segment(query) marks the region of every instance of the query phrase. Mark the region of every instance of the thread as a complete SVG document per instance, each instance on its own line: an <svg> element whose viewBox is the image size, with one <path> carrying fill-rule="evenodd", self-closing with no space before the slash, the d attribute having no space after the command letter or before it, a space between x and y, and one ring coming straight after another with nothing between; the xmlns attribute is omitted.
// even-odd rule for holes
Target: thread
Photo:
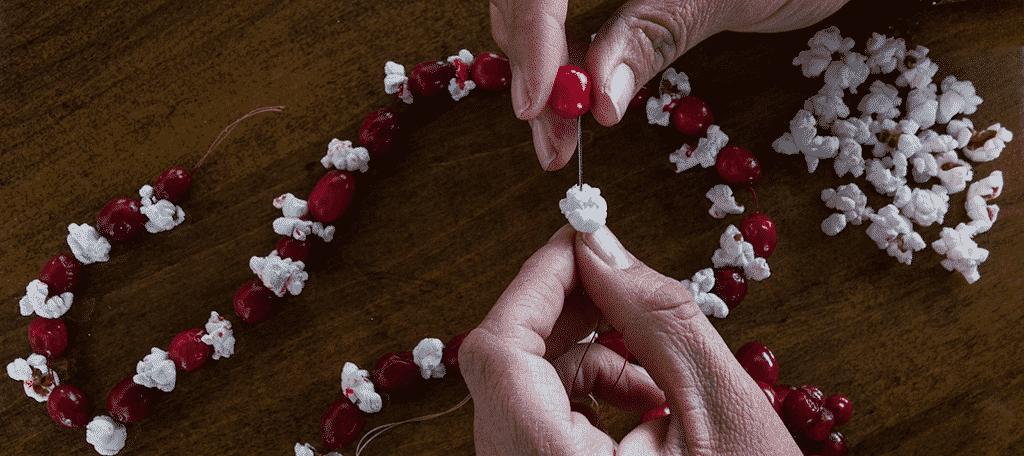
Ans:
<svg viewBox="0 0 1024 456"><path fill-rule="evenodd" d="M578 170L579 180L578 187L582 190L582 175L583 171L582 162L582 152L581 129L581 118L577 117L577 141L578 145L577 152Z"/></svg>
<svg viewBox="0 0 1024 456"><path fill-rule="evenodd" d="M241 121L245 119L261 113L270 111L279 112L283 110L286 106L273 106L269 107L264 107L256 109L236 120L226 127L218 136L205 154L193 169L191 173L194 174L205 160L212 152L231 132Z"/></svg>
<svg viewBox="0 0 1024 456"><path fill-rule="evenodd" d="M468 402L473 396L467 395L462 401L447 411L430 415L414 418L399 422L379 426L368 432L361 438L356 448L356 456L359 456L361 453L372 440L384 432L396 426L407 423L428 420L453 412Z"/></svg>

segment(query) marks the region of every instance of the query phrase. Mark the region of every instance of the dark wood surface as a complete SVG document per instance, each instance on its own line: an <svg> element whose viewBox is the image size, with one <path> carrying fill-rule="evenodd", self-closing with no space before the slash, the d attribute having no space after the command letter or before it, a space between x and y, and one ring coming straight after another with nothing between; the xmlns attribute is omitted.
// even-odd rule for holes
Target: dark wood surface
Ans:
<svg viewBox="0 0 1024 456"><path fill-rule="evenodd" d="M65 252L68 223L91 223L107 200L132 195L172 165L191 169L224 126L258 106L285 105L285 112L263 114L243 122L196 173L183 226L113 247L110 262L91 265L65 319L71 331L69 350L56 367L64 380L85 392L95 414L104 414L107 392L154 347L166 349L177 332L202 325L213 309L235 321L238 353L179 376L176 388L149 419L130 425L124 455L201 454L291 454L296 442L320 443L319 422L328 405L340 396L339 374L346 360L368 369L386 351L408 351L423 337L449 338L474 328L526 260L565 221L556 204L576 179L575 161L559 172L543 172L536 162L528 126L515 118L507 92L415 105L407 118L408 141L389 158L372 160L334 242L315 246L304 293L286 300L278 316L256 327L239 321L230 304L237 288L252 278L248 257L268 254L278 242L270 224L280 213L269 202L286 191L305 198L324 171L319 162L332 138L355 140L362 117L392 100L382 90L382 66L389 59L407 65L444 58L460 50L495 51L486 4L480 2L260 1L246 2L8 2L0 19L0 252L0 362L29 355L28 319L17 312L18 301L49 257ZM752 284L746 301L725 320L712 320L732 350L754 340L774 348L785 383L818 385L828 394L846 394L854 403L854 419L843 428L853 455L914 454L1015 454L1024 444L1022 261L1024 212L1022 103L1024 15L1019 1L975 1L922 9L869 0L857 0L821 25L782 34L721 34L707 40L673 65L689 74L695 95L705 99L731 141L755 151L765 174L757 189L762 210L777 222L780 237L769 280ZM809 176L802 158L778 155L769 146L821 81L804 79L790 63L816 29L836 23L861 46L870 31L899 30L911 45L929 46L941 72L972 80L985 102L972 118L979 127L1002 121L1017 137L996 161L975 166L975 178L1001 168L1006 180L998 223L976 241L992 252L974 285L940 267L941 257L928 247L906 267L884 253L856 225L830 239L818 227L830 212L817 197L822 189L861 179L836 179L828 161ZM719 179L712 169L676 173L666 157L682 143L668 129L649 125L639 108L618 125L604 129L588 116L583 121L585 181L600 188L610 204L609 225L635 255L666 275L682 279L709 265L721 231L742 218L711 219L704 193ZM11 379L0 380L2 454L95 454L81 430L62 429ZM392 429L372 443L365 454L473 454L472 404L442 418ZM396 403L369 417L366 428L445 410L469 394L458 377L431 382L423 397ZM620 2L572 1L568 23L583 37L597 30ZM640 417L604 408L605 423L618 439L639 422ZM945 226L967 221L962 193L953 196ZM938 238L939 227L918 228L928 243ZM887 200L869 192L876 209ZM737 199L752 208L748 193Z"/></svg>

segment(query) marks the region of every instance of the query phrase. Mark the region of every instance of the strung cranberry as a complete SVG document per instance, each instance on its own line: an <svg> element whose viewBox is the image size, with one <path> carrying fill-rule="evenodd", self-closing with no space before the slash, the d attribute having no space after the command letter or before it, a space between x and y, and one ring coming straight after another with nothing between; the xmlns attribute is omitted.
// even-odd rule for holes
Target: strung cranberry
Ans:
<svg viewBox="0 0 1024 456"><path fill-rule="evenodd" d="M112 418L123 423L137 422L147 417L152 413L162 397L161 391L155 388L149 388L138 384L133 381L133 376L129 375L115 385L108 396L107 403L107 408Z"/></svg>
<svg viewBox="0 0 1024 456"><path fill-rule="evenodd" d="M745 275L742 270L734 267L725 267L720 269L715 269L715 281L712 292L723 300L730 311L737 307L744 299L747 293L747 283Z"/></svg>
<svg viewBox="0 0 1024 456"><path fill-rule="evenodd" d="M184 197L190 188L191 182L190 174L185 169L178 167L174 167L166 170L158 177L154 186L154 197L159 200L164 199L172 203L176 203Z"/></svg>
<svg viewBox="0 0 1024 456"><path fill-rule="evenodd" d="M799 388L793 385L783 384L776 384L774 387L776 393L776 397L781 407L789 393ZM780 418L782 415L780 412Z"/></svg>
<svg viewBox="0 0 1024 456"><path fill-rule="evenodd" d="M51 319L40 317L36 317L30 325L29 332L29 341L34 353L40 354L51 360L58 358L66 348L68 343L68 338L66 324L59 318Z"/></svg>
<svg viewBox="0 0 1024 456"><path fill-rule="evenodd" d="M809 430L807 431L806 436L812 440L817 441L822 441L826 439L834 426L834 416L827 408L822 407L819 417Z"/></svg>
<svg viewBox="0 0 1024 456"><path fill-rule="evenodd" d="M831 411L834 416L836 426L840 426L845 424L852 418L852 404L850 400L844 396L840 395L834 395L827 398L825 402L825 407Z"/></svg>
<svg viewBox="0 0 1024 456"><path fill-rule="evenodd" d="M746 216L742 222L740 230L743 236L744 240L752 244L755 256L763 258L769 257L775 249L777 242L777 232L773 221L767 216L762 213L756 212Z"/></svg>
<svg viewBox="0 0 1024 456"><path fill-rule="evenodd" d="M824 406L825 401L825 397L823 392L817 387L812 385L805 385L801 387L801 388L808 392L811 396L813 400L821 406Z"/></svg>
<svg viewBox="0 0 1024 456"><path fill-rule="evenodd" d="M361 433L365 423L365 417L362 411L347 398L343 396L337 400L328 408L321 421L321 436L327 451L347 446L354 442L357 436Z"/></svg>
<svg viewBox="0 0 1024 456"><path fill-rule="evenodd" d="M409 78L409 88L417 95L430 97L446 90L451 79L455 77L455 66L446 62L432 61L418 64L413 70Z"/></svg>
<svg viewBox="0 0 1024 456"><path fill-rule="evenodd" d="M785 399L783 405L783 420L791 432L795 434L805 434L818 419L821 414L821 408L805 390L798 389L788 394Z"/></svg>
<svg viewBox="0 0 1024 456"><path fill-rule="evenodd" d="M67 428L83 428L90 422L89 409L89 402L85 395L75 387L67 385L61 385L54 388L51 392L47 401L47 407L50 417L59 424Z"/></svg>
<svg viewBox="0 0 1024 456"><path fill-rule="evenodd" d="M847 456L848 452L847 442L844 436L837 431L832 431L823 442L821 452L821 456Z"/></svg>
<svg viewBox="0 0 1024 456"><path fill-rule="evenodd" d="M422 378L419 367L414 362L412 352L404 352L402 353L386 353L375 363L371 376L374 384L383 391L396 391L404 389L412 385Z"/></svg>
<svg viewBox="0 0 1024 456"><path fill-rule="evenodd" d="M503 55L493 52L485 52L475 57L474 62L471 69L472 79L478 87L489 90L501 90L509 87L511 82L511 71L508 59Z"/></svg>
<svg viewBox="0 0 1024 456"><path fill-rule="evenodd" d="M744 148L736 146L725 146L719 153L716 160L716 170L723 179L730 184L737 185L748 186L758 183L761 177L761 171L759 163L750 151Z"/></svg>
<svg viewBox="0 0 1024 456"><path fill-rule="evenodd" d="M348 208L353 198L355 186L353 175L347 171L331 171L323 176L311 192L308 202L308 213L311 218L322 223L330 223L339 218Z"/></svg>
<svg viewBox="0 0 1024 456"><path fill-rule="evenodd" d="M711 111L705 102L698 97L687 96L678 99L672 111L671 122L681 132L686 135L703 135L714 120Z"/></svg>
<svg viewBox="0 0 1024 456"><path fill-rule="evenodd" d="M776 385L779 375L779 366L773 353L766 345L756 342L748 342L737 351L736 356L738 362L751 377L755 380L764 382L770 385Z"/></svg>
<svg viewBox="0 0 1024 456"><path fill-rule="evenodd" d="M203 365L211 354L212 347L201 340L202 336L207 333L201 328L193 328L181 332L173 339L168 352L168 358L174 362L177 368L187 371L194 371Z"/></svg>
<svg viewBox="0 0 1024 456"><path fill-rule="evenodd" d="M643 423L662 417L670 415L670 410L667 401L661 405L655 408L643 412L642 417L642 423Z"/></svg>
<svg viewBox="0 0 1024 456"><path fill-rule="evenodd" d="M564 65L559 68L552 89L548 102L553 113L565 119L576 119L588 111L591 107L592 85L590 76L581 68L571 65Z"/></svg>
<svg viewBox="0 0 1024 456"><path fill-rule="evenodd" d="M635 362L636 358L629 352L625 345L622 334L617 330L613 328L597 335L595 342L612 350L624 358L629 362Z"/></svg>
<svg viewBox="0 0 1024 456"><path fill-rule="evenodd" d="M637 93L630 101L628 107L631 107L639 105L644 105L648 96L650 92L650 88L649 84L648 84L641 87L641 88Z"/></svg>
<svg viewBox="0 0 1024 456"><path fill-rule="evenodd" d="M397 114L394 110L384 108L372 112L365 118L360 127L359 136L359 140L362 146L368 149L371 154L382 154L390 151L394 143L399 132L399 124Z"/></svg>
<svg viewBox="0 0 1024 456"><path fill-rule="evenodd" d="M781 402L778 401L776 392L773 386L769 384L762 381L755 381L765 395L773 408L776 412L778 414L781 416Z"/></svg>
<svg viewBox="0 0 1024 456"><path fill-rule="evenodd" d="M148 219L140 210L141 205L139 200L123 197L114 199L106 204L99 214L97 222L97 230L108 239L119 241L125 240L142 231Z"/></svg>
<svg viewBox="0 0 1024 456"><path fill-rule="evenodd" d="M234 298L234 308L237 314L246 322L255 324L263 322L267 320L273 307L275 296L262 282L260 279L255 279L240 287Z"/></svg>
<svg viewBox="0 0 1024 456"><path fill-rule="evenodd" d="M453 337L444 347L442 353L442 361L448 370L453 371L457 373L461 373L458 355L463 341L468 334L467 332Z"/></svg>
<svg viewBox="0 0 1024 456"><path fill-rule="evenodd" d="M282 259L291 259L294 261L305 261L308 256L310 248L310 243L307 241L300 241L289 236L285 236L280 239L277 245L276 250Z"/></svg>
<svg viewBox="0 0 1024 456"><path fill-rule="evenodd" d="M47 284L49 288L49 294L54 295L72 291L79 284L82 269L82 265L74 256L62 254L54 257L48 261L39 274L39 280Z"/></svg>

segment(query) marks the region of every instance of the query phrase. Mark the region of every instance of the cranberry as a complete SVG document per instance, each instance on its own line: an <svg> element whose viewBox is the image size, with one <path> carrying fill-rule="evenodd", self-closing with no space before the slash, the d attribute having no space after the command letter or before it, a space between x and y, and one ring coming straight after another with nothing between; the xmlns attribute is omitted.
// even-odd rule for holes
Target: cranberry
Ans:
<svg viewBox="0 0 1024 456"><path fill-rule="evenodd" d="M288 236L285 236L280 239L277 245L276 250L282 259L291 259L294 261L304 261L307 259L310 248L310 243L307 241L300 241Z"/></svg>
<svg viewBox="0 0 1024 456"><path fill-rule="evenodd" d="M716 170L723 179L730 184L736 185L749 186L757 183L761 177L761 171L759 163L750 151L744 148L736 146L725 146L719 153L716 160Z"/></svg>
<svg viewBox="0 0 1024 456"><path fill-rule="evenodd" d="M852 404L850 400L844 396L840 395L834 395L827 398L825 402L825 407L829 409L835 417L835 426L840 426L847 423L852 418Z"/></svg>
<svg viewBox="0 0 1024 456"><path fill-rule="evenodd" d="M140 210L141 204L138 200L125 197L114 199L106 204L99 214L97 222L97 230L107 238L116 241L123 241L142 231L148 219Z"/></svg>
<svg viewBox="0 0 1024 456"><path fill-rule="evenodd" d="M337 400L328 408L321 421L321 437L327 450L332 450L350 445L362 431L365 423L365 417L362 411L347 398L343 396Z"/></svg>
<svg viewBox="0 0 1024 456"><path fill-rule="evenodd" d="M822 407L819 417L809 430L807 431L806 436L812 440L817 441L822 441L826 439L834 426L834 416L827 408Z"/></svg>
<svg viewBox="0 0 1024 456"><path fill-rule="evenodd" d="M183 198L190 188L191 182L190 174L184 169L179 167L174 167L166 170L158 177L154 187L154 195L156 199L165 199L172 203L176 203Z"/></svg>
<svg viewBox="0 0 1024 456"><path fill-rule="evenodd" d="M824 441L822 447L821 456L847 456L848 452L847 442L844 436L837 431L832 431Z"/></svg>
<svg viewBox="0 0 1024 456"><path fill-rule="evenodd" d="M633 362L637 360L628 350L625 345L622 334L617 330L612 329L603 332L596 337L595 342L608 348L615 352L624 358L629 362Z"/></svg>
<svg viewBox="0 0 1024 456"><path fill-rule="evenodd" d="M472 79L478 87L489 90L500 90L508 88L511 82L511 71L508 59L503 55L493 52L485 52L475 57L471 71L472 75Z"/></svg>
<svg viewBox="0 0 1024 456"><path fill-rule="evenodd" d="M672 109L671 123L681 132L686 135L703 135L709 127L714 121L711 111L705 102L698 97L686 96L678 99Z"/></svg>
<svg viewBox="0 0 1024 456"><path fill-rule="evenodd" d="M52 319L36 317L30 325L29 332L29 341L34 353L44 355L47 359L52 360L58 358L66 348L68 343L68 338L66 325L60 318Z"/></svg>
<svg viewBox="0 0 1024 456"><path fill-rule="evenodd" d="M745 240L753 245L755 256L763 258L769 257L775 249L777 242L777 232L773 221L767 216L762 213L756 212L745 217L740 230Z"/></svg>
<svg viewBox="0 0 1024 456"><path fill-rule="evenodd" d="M632 107L638 105L644 105L648 96L650 92L650 85L648 84L641 87L641 88L637 93L630 101L628 107Z"/></svg>
<svg viewBox="0 0 1024 456"><path fill-rule="evenodd" d="M260 279L254 279L239 288L234 297L234 308L237 314L246 322L254 324L264 322L269 318L275 296L262 282Z"/></svg>
<svg viewBox="0 0 1024 456"><path fill-rule="evenodd" d="M51 392L47 401L47 407L50 417L59 424L67 428L83 428L90 422L89 411L89 402L85 395L75 387L67 385L61 385L54 388Z"/></svg>
<svg viewBox="0 0 1024 456"><path fill-rule="evenodd" d="M409 78L409 87L414 94L429 97L433 96L441 92L446 90L451 79L455 77L455 67L447 62L432 61L418 64L413 70Z"/></svg>
<svg viewBox="0 0 1024 456"><path fill-rule="evenodd" d="M49 288L49 294L54 295L71 291L76 287L80 280L82 265L74 256L62 254L54 257L48 261L39 274L39 280L47 284Z"/></svg>
<svg viewBox="0 0 1024 456"><path fill-rule="evenodd" d="M825 397L823 392L817 387L812 385L805 385L801 387L801 388L808 392L816 403L821 406L824 406L825 401Z"/></svg>
<svg viewBox="0 0 1024 456"><path fill-rule="evenodd" d="M360 127L359 136L359 140L362 146L368 149L371 154L383 154L390 151L394 143L399 132L399 123L396 112L390 109L384 108L372 112L365 118Z"/></svg>
<svg viewBox="0 0 1024 456"><path fill-rule="evenodd" d="M802 434L797 435L793 435L793 437L804 456L817 456L821 454L822 448L822 442L813 440Z"/></svg>
<svg viewBox="0 0 1024 456"><path fill-rule="evenodd" d="M107 400L107 408L112 418L123 423L137 422L147 417L152 413L162 397L162 392L155 388L149 388L138 384L133 381L133 375L128 375L111 390Z"/></svg>
<svg viewBox="0 0 1024 456"><path fill-rule="evenodd" d="M461 373L458 355L463 341L468 334L467 332L453 337L443 349L442 356L442 361L448 370Z"/></svg>
<svg viewBox="0 0 1024 456"><path fill-rule="evenodd" d="M776 396L778 396L773 386L769 384L762 381L756 381L757 385L761 388L762 391L766 396L771 405L778 415L779 414L781 417L781 403Z"/></svg>
<svg viewBox="0 0 1024 456"><path fill-rule="evenodd" d="M353 198L355 186L353 175L347 171L331 171L323 176L311 192L308 203L308 212L310 217L317 221L324 223L329 223L339 218L348 208Z"/></svg>
<svg viewBox="0 0 1024 456"><path fill-rule="evenodd" d="M412 385L422 378L420 369L414 362L412 352L404 352L402 353L387 353L377 360L374 366L371 376L374 384L382 390L387 391L396 391L404 389Z"/></svg>
<svg viewBox="0 0 1024 456"><path fill-rule="evenodd" d="M783 415L784 421L792 433L797 434L805 434L820 417L821 406L816 403L810 395L804 389L797 389L788 394L785 398L783 405Z"/></svg>
<svg viewBox="0 0 1024 456"><path fill-rule="evenodd" d="M745 275L741 269L733 267L726 267L715 270L715 281L712 293L720 297L726 304L730 311L737 307L744 299L747 293L747 283Z"/></svg>
<svg viewBox="0 0 1024 456"><path fill-rule="evenodd" d="M177 368L187 371L194 371L203 365L211 354L212 347L201 340L202 336L207 333L201 328L194 328L183 331L175 336L168 351L168 358L174 362Z"/></svg>
<svg viewBox="0 0 1024 456"><path fill-rule="evenodd" d="M548 103L553 113L565 119L575 119L581 116L589 110L591 106L592 87L591 78L583 69L573 65L563 65L558 70Z"/></svg>
<svg viewBox="0 0 1024 456"><path fill-rule="evenodd" d="M772 351L766 345L756 342L748 342L737 351L736 356L738 362L751 377L755 380L764 382L770 385L776 385L779 375L779 367Z"/></svg>
<svg viewBox="0 0 1024 456"><path fill-rule="evenodd" d="M642 423L656 419L662 417L670 415L670 410L667 401L661 405L655 408L645 411L642 415Z"/></svg>

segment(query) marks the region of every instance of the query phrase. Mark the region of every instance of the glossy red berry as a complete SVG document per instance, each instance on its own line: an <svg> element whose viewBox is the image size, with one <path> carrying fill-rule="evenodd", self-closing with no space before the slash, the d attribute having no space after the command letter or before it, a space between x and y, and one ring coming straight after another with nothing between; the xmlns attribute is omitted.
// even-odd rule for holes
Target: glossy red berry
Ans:
<svg viewBox="0 0 1024 456"><path fill-rule="evenodd" d="M808 431L807 430L806 436L812 440L817 441L822 441L826 439L834 426L834 418L832 413L826 408L822 407L818 418Z"/></svg>
<svg viewBox="0 0 1024 456"><path fill-rule="evenodd" d="M332 450L350 445L361 433L365 423L365 414L347 398L343 396L337 400L328 408L321 421L321 437L327 450Z"/></svg>
<svg viewBox="0 0 1024 456"><path fill-rule="evenodd" d="M484 52L474 58L474 62L471 69L472 79L478 87L489 90L500 90L508 88L511 82L511 73L510 64L507 58L500 54L493 52Z"/></svg>
<svg viewBox="0 0 1024 456"><path fill-rule="evenodd" d="M744 240L752 244L755 256L763 258L769 257L775 249L777 242L777 234L774 222L767 216L762 213L756 212L746 216L742 222L740 230L743 236Z"/></svg>
<svg viewBox="0 0 1024 456"><path fill-rule="evenodd" d="M798 389L789 393L786 397L783 404L783 420L791 432L795 434L805 434L820 416L821 408L805 390Z"/></svg>
<svg viewBox="0 0 1024 456"><path fill-rule="evenodd" d="M310 248L310 243L307 241L300 241L288 236L284 236L279 241L276 248L279 256L283 259L291 259L294 261L305 261L308 256Z"/></svg>
<svg viewBox="0 0 1024 456"><path fill-rule="evenodd" d="M832 431L829 435L823 442L821 456L848 456L848 449L845 437L837 431Z"/></svg>
<svg viewBox="0 0 1024 456"><path fill-rule="evenodd" d="M560 117L567 119L575 119L581 116L590 109L592 102L592 84L590 76L581 68L571 65L564 65L558 69L548 104L554 113Z"/></svg>
<svg viewBox="0 0 1024 456"><path fill-rule="evenodd" d="M312 190L308 202L308 213L311 218L322 223L329 223L338 219L348 208L353 198L355 187L354 177L349 171L331 171L324 175Z"/></svg>
<svg viewBox="0 0 1024 456"><path fill-rule="evenodd" d="M447 90L450 80L455 77L455 66L446 62L432 61L418 64L413 70L409 78L409 88L417 95L430 97Z"/></svg>
<svg viewBox="0 0 1024 456"><path fill-rule="evenodd" d="M174 362L177 368L187 371L194 371L203 365L209 357L212 350L212 346L202 342L201 337L207 333L201 328L193 328L180 332L172 341L168 353L168 358Z"/></svg>
<svg viewBox="0 0 1024 456"><path fill-rule="evenodd" d="M138 384L133 381L133 376L129 375L123 379L111 390L107 400L107 408L112 418L123 423L137 422L151 415L162 396L162 391L155 388L149 388Z"/></svg>
<svg viewBox="0 0 1024 456"><path fill-rule="evenodd" d="M51 360L58 358L66 348L68 343L68 337L66 325L60 318L52 319L36 317L30 325L29 332L29 341L34 353L40 354Z"/></svg>
<svg viewBox="0 0 1024 456"><path fill-rule="evenodd" d="M387 154L392 148L397 139L399 132L399 124L397 113L393 110L385 108L371 112L364 120L361 124L359 134L359 140L362 146L366 148L371 154Z"/></svg>
<svg viewBox="0 0 1024 456"><path fill-rule="evenodd" d="M778 396L773 386L769 384L762 381L756 381L757 384L761 389L767 398L773 409L781 416L782 412L781 406L781 402L778 400Z"/></svg>
<svg viewBox="0 0 1024 456"><path fill-rule="evenodd" d="M82 269L82 265L74 256L62 254L54 257L48 261L39 274L39 280L47 284L49 288L50 295L54 295L72 291L79 284Z"/></svg>
<svg viewBox="0 0 1024 456"><path fill-rule="evenodd" d="M670 410L667 401L661 405L655 408L643 412L642 417L642 423L656 419L662 417L670 415Z"/></svg>
<svg viewBox="0 0 1024 456"><path fill-rule="evenodd" d="M453 371L457 373L461 373L458 355L463 341L468 334L468 332L455 336L444 346L442 354L442 361L447 370Z"/></svg>
<svg viewBox="0 0 1024 456"><path fill-rule="evenodd" d="M776 397L781 407L789 393L799 388L793 385L783 384L776 384L774 387L776 393ZM780 412L780 418L782 415Z"/></svg>
<svg viewBox="0 0 1024 456"><path fill-rule="evenodd" d="M713 116L710 109L704 101L697 97L687 96L678 99L672 109L671 122L681 132L686 135L703 135L714 122Z"/></svg>
<svg viewBox="0 0 1024 456"><path fill-rule="evenodd" d="M835 426L840 426L846 424L852 418L852 404L850 400L844 396L840 395L834 395L827 398L825 402L825 407L829 409L835 417Z"/></svg>
<svg viewBox="0 0 1024 456"><path fill-rule="evenodd" d="M123 197L108 202L101 211L97 220L97 231L108 239L116 241L123 241L143 231L148 218L140 212L141 204L139 200Z"/></svg>
<svg viewBox="0 0 1024 456"><path fill-rule="evenodd" d="M266 321L269 317L273 307L274 300L276 296L264 285L260 279L255 279L240 287L236 293L234 299L234 308L237 314L246 322L255 324Z"/></svg>
<svg viewBox="0 0 1024 456"><path fill-rule="evenodd" d="M404 352L402 353L387 353L377 360L374 366L371 376L374 384L383 391L396 391L404 389L414 384L422 378L419 367L414 362L412 352Z"/></svg>
<svg viewBox="0 0 1024 456"><path fill-rule="evenodd" d="M770 385L775 385L779 377L779 366L773 353L768 347L763 344L756 342L748 342L737 351L736 357L738 362L751 377L755 380L764 382Z"/></svg>
<svg viewBox="0 0 1024 456"><path fill-rule="evenodd" d="M637 360L628 350L625 345L622 334L613 328L597 335L595 342L608 348L615 352L624 358L629 362L633 362Z"/></svg>
<svg viewBox="0 0 1024 456"><path fill-rule="evenodd" d="M748 286L745 275L741 269L734 267L725 267L720 269L715 269L715 282L712 291L715 295L719 296L726 304L730 311L736 308L744 299L747 293Z"/></svg>
<svg viewBox="0 0 1024 456"><path fill-rule="evenodd" d="M56 422L62 426L68 428L83 428L89 423L90 419L88 398L75 387L68 385L61 385L54 388L51 392L47 401L47 407L50 417Z"/></svg>
<svg viewBox="0 0 1024 456"><path fill-rule="evenodd" d="M645 84L647 85L642 86L635 96L630 100L628 107L632 108L631 107L639 105L644 105L650 93L650 84Z"/></svg>
<svg viewBox="0 0 1024 456"><path fill-rule="evenodd" d="M825 402L825 397L823 392L818 387L811 385L805 385L801 387L801 388L808 392L816 403L821 406L824 406Z"/></svg>
<svg viewBox="0 0 1024 456"><path fill-rule="evenodd" d="M716 159L716 170L723 179L730 184L737 185L748 186L758 183L761 177L761 171L759 163L750 151L744 148L736 146L725 146L719 153Z"/></svg>
<svg viewBox="0 0 1024 456"><path fill-rule="evenodd" d="M820 456L823 442L813 440L802 434L795 434L793 437L804 456Z"/></svg>
<svg viewBox="0 0 1024 456"><path fill-rule="evenodd" d="M191 185L191 178L189 173L185 169L178 167L174 167L166 170L158 177L154 186L154 197L159 200L164 199L172 203L176 203L186 195Z"/></svg>

